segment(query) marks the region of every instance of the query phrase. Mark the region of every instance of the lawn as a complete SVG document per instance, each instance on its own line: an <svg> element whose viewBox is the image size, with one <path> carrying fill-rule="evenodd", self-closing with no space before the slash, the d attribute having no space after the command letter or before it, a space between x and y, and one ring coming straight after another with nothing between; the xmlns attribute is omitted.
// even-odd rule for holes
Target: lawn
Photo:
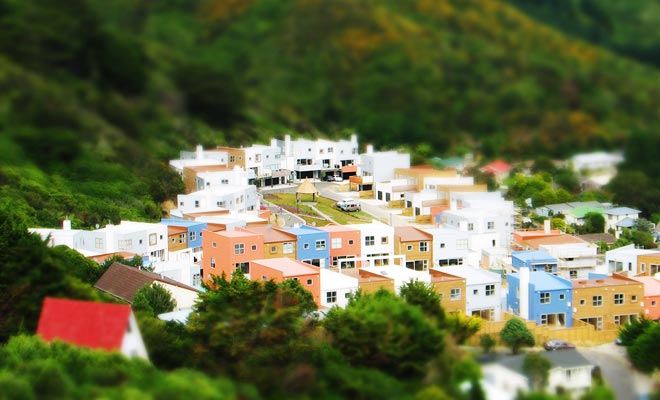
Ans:
<svg viewBox="0 0 660 400"><path fill-rule="evenodd" d="M296 206L296 195L292 193L271 193L264 194L264 200L265 200L277 205L290 212L296 214L302 218L310 225L322 226L331 223L307 205L304 204L312 201L309 195L301 195L301 203ZM346 212L342 211L335 206L336 201L323 197L315 197L315 207L322 213L326 215L339 224L346 225L344 224L367 223L372 222L372 217L368 214L364 212Z"/></svg>

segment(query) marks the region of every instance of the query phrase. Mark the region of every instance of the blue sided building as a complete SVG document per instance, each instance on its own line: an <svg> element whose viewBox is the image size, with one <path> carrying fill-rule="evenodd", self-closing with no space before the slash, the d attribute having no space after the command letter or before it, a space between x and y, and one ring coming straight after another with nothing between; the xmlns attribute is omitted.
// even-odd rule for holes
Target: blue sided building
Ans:
<svg viewBox="0 0 660 400"><path fill-rule="evenodd" d="M532 271L543 271L554 274L557 274L557 259L544 251L536 250L534 251L521 251L512 253L512 267L518 271L522 268L525 267Z"/></svg>
<svg viewBox="0 0 660 400"><path fill-rule="evenodd" d="M573 307L573 290L571 281L543 271L531 271L523 266L518 273L513 273L506 276L508 286L507 303L507 311L526 319L535 321L538 325L562 327L572 327Z"/></svg>
<svg viewBox="0 0 660 400"><path fill-rule="evenodd" d="M330 244L329 233L314 227L304 225L296 228L282 228L283 231L297 236L297 260L323 268L329 268L329 261L330 253L329 248Z"/></svg>

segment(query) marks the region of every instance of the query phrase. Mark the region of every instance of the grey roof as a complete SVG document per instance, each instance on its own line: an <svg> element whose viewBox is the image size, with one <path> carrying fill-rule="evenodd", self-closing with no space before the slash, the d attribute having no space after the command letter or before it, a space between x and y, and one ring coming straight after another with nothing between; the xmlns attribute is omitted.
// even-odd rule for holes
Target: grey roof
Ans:
<svg viewBox="0 0 660 400"><path fill-rule="evenodd" d="M628 217L627 217L617 222L615 225L619 227L628 228L630 228L634 226L635 219Z"/></svg>
<svg viewBox="0 0 660 400"><path fill-rule="evenodd" d="M537 353L550 361L553 367L570 368L577 367L592 366L593 364L589 361L576 350L574 349L564 349L566 350L548 351L544 351ZM487 363L496 363L521 374L524 374L522 369L525 353L513 356L509 355L504 355L494 360L483 360Z"/></svg>
<svg viewBox="0 0 660 400"><path fill-rule="evenodd" d="M641 212L641 211L627 207L617 207L615 208L609 209L605 211L605 214L614 215L638 214Z"/></svg>

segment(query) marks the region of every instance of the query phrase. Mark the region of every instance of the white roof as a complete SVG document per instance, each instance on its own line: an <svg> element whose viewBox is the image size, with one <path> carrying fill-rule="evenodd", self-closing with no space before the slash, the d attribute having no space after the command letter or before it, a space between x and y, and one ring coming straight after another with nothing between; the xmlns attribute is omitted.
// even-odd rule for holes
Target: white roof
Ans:
<svg viewBox="0 0 660 400"><path fill-rule="evenodd" d="M425 282L430 282L430 274L425 271L416 271L402 266L394 265L389 266L377 267L363 267L364 270L370 272L394 279L396 288L411 280L417 280Z"/></svg>
<svg viewBox="0 0 660 400"><path fill-rule="evenodd" d="M321 287L321 291L325 291L333 289L358 289L358 279L354 277L338 273L327 269L321 268L320 273L321 282L320 283Z"/></svg>
<svg viewBox="0 0 660 400"><path fill-rule="evenodd" d="M643 255L655 253L658 253L658 250L646 249L640 249L636 248L634 244L630 244L622 247L607 251L605 256L626 255Z"/></svg>
<svg viewBox="0 0 660 400"><path fill-rule="evenodd" d="M223 185L215 186L198 191L193 192L189 194L184 194L179 196L209 196L229 194L244 191L254 185L228 185Z"/></svg>
<svg viewBox="0 0 660 400"><path fill-rule="evenodd" d="M185 309L181 310L165 313L157 315L159 319L166 321L172 321L179 322L184 324L187 323L188 317L192 313L192 309Z"/></svg>
<svg viewBox="0 0 660 400"><path fill-rule="evenodd" d="M121 221L119 225L115 225L109 224L104 227L95 231L102 232L111 231L123 233L127 233L136 232L154 229L161 230L167 230L167 226L159 223L138 222L132 221Z"/></svg>
<svg viewBox="0 0 660 400"><path fill-rule="evenodd" d="M447 273L467 279L466 280L466 286L493 283L501 283L501 275L479 268L467 266L448 266L433 268L435 270Z"/></svg>

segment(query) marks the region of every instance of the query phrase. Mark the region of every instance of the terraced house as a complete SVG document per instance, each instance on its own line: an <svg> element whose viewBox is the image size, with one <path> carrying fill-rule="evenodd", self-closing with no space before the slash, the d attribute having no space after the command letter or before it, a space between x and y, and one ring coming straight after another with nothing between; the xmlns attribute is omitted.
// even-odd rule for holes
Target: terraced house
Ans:
<svg viewBox="0 0 660 400"><path fill-rule="evenodd" d="M403 226L399 227L395 227L394 234L394 250L395 254L405 256L405 266L410 269L417 271L427 271L433 264L432 244L433 236L427 232L421 230L411 226ZM400 263L403 263L403 260L396 260Z"/></svg>

